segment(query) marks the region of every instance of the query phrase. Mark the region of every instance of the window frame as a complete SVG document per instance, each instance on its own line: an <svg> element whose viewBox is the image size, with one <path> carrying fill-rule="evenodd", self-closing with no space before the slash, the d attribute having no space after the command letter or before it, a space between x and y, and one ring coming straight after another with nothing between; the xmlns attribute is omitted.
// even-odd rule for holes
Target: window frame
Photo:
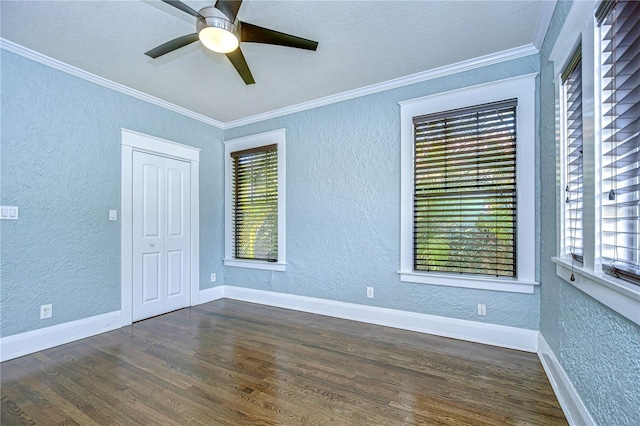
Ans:
<svg viewBox="0 0 640 426"><path fill-rule="evenodd" d="M229 140L223 142L225 147L225 253L223 261L225 266L278 271L285 271L286 267L286 148L285 128ZM238 151L266 146L276 144L277 146L278 177L278 262L272 262L260 260L240 259L234 257L233 248L233 201L232 160L231 153Z"/></svg>
<svg viewBox="0 0 640 426"><path fill-rule="evenodd" d="M401 111L401 211L400 280L405 282L533 294L536 285L535 270L537 253L535 249L535 210L535 131L536 127L535 106L535 83L538 72L515 77L399 102ZM414 179L413 175L414 137L413 117L506 100L517 98L516 126L518 138L516 146L517 212L517 239L516 278L504 278L446 273L420 272L413 270L413 195Z"/></svg>
<svg viewBox="0 0 640 426"><path fill-rule="evenodd" d="M602 270L601 236L602 228L601 177L602 153L601 144L602 136L600 130L601 125L600 48L600 35L595 16L600 0L586 0L581 2L574 2L553 48L549 58L554 64L554 76L556 109L556 165L558 171L556 189L557 204L556 213L560 225L557 231L557 254L551 259L556 265L556 274L565 281L637 324L640 325L640 286L605 274ZM572 263L565 244L565 208L564 198L566 182L566 137L564 129L564 107L561 103L562 82L560 76L578 43L582 44L583 166L584 189L583 198L584 249L583 264Z"/></svg>
<svg viewBox="0 0 640 426"><path fill-rule="evenodd" d="M571 192L566 192L571 186L568 156L569 150L568 141L569 133L568 112L567 83L573 72L568 75L566 81L562 77L579 50L580 85L582 89L583 84L582 67L582 49L580 40L562 69L559 87L559 104L562 109L559 113L560 122L559 127L560 137L563 141L561 149L564 149L563 155L562 172L566 198L564 206L562 208L563 213L561 227L564 236L563 243L561 247L563 256L571 256L573 262L583 264L584 250L584 242L580 246L581 255L575 254L575 229L573 233L567 228L572 226L584 231L584 221L583 217L577 218L570 214L566 211L579 210L580 216L584 215L584 205L579 209L573 209L573 200ZM582 187L579 195L584 198L584 155L581 154L579 169L579 180L583 181ZM583 132L580 150L584 151L584 109L581 104L580 119ZM566 200L570 200L568 206ZM579 239L583 240L582 234ZM579 226L576 224L579 220Z"/></svg>

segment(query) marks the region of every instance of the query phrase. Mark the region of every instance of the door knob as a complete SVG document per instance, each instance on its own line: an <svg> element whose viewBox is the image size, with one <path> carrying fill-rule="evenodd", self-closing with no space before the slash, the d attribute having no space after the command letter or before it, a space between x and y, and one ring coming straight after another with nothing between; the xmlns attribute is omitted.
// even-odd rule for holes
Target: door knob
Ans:
<svg viewBox="0 0 640 426"><path fill-rule="evenodd" d="M155 245L152 241L150 244L151 247L154 247Z"/></svg>

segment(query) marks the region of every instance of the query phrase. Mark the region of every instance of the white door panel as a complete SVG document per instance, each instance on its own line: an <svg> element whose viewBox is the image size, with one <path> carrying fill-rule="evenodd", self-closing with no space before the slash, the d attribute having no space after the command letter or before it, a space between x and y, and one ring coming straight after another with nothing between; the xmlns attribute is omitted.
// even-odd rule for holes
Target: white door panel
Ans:
<svg viewBox="0 0 640 426"><path fill-rule="evenodd" d="M160 215L162 212L161 204L162 200L161 176L162 170L157 164L142 163L142 183L141 181L142 190L141 194L142 200L142 236L146 238L153 237L160 238Z"/></svg>
<svg viewBox="0 0 640 426"><path fill-rule="evenodd" d="M184 291L183 286L183 278L182 274L183 266L183 255L182 251L168 251L167 254L168 263L167 261L168 293L168 297L173 297L180 294Z"/></svg>
<svg viewBox="0 0 640 426"><path fill-rule="evenodd" d="M161 292L160 283L161 283L160 274L160 253L146 253L142 255L142 275L141 280L142 286L142 295L141 297L142 305L145 305L159 301Z"/></svg>
<svg viewBox="0 0 640 426"><path fill-rule="evenodd" d="M171 159L165 159L167 190L167 225L164 240L167 257L166 267L167 279L165 307L169 311L189 306L190 294L190 260L191 256L190 245L190 222L191 210L190 193L191 189L190 176L190 167L189 163Z"/></svg>
<svg viewBox="0 0 640 426"><path fill-rule="evenodd" d="M182 187L186 184L185 177L188 179L188 170L185 172L175 168L167 169L168 194L168 227L167 234L170 236L180 236L184 235L183 225L184 225L182 216L184 212L184 197L185 188Z"/></svg>
<svg viewBox="0 0 640 426"><path fill-rule="evenodd" d="M132 214L133 248L133 321L139 320L188 306L190 297L190 163L134 151L133 156Z"/></svg>

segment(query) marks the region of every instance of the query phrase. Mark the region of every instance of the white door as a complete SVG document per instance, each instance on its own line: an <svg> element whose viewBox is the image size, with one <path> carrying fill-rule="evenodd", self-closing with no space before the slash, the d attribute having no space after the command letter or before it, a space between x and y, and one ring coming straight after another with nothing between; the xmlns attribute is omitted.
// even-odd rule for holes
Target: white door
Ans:
<svg viewBox="0 0 640 426"><path fill-rule="evenodd" d="M190 194L191 190L190 175L190 163L135 151L133 155L132 207L133 255L132 271L133 275L133 322L174 310L189 306L190 298Z"/></svg>

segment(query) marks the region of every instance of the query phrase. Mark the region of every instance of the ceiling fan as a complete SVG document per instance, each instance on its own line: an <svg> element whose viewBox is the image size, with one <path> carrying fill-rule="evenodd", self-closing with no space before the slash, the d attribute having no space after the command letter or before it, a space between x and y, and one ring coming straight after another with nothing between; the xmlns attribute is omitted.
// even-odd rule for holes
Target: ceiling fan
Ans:
<svg viewBox="0 0 640 426"><path fill-rule="evenodd" d="M225 54L247 85L256 83L239 46L240 42L249 42L271 44L316 51L318 43L314 41L250 24L237 19L237 14L243 0L217 0L213 6L208 6L196 11L180 1L161 0L166 3L197 18L196 27L197 33L185 35L172 40L144 53L154 59L173 51L200 40L205 47L216 52Z"/></svg>

